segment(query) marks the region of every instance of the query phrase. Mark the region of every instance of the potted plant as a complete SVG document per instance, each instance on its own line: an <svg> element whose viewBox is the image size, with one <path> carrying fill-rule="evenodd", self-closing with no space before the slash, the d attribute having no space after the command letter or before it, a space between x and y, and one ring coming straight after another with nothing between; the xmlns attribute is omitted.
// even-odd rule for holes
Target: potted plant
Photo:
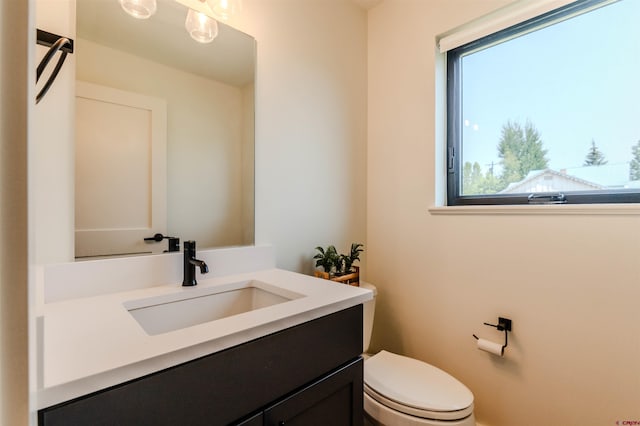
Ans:
<svg viewBox="0 0 640 426"><path fill-rule="evenodd" d="M328 246L326 250L321 247L316 247L317 252L314 258L316 261L316 267L322 267L322 271L316 270L314 274L318 277L356 286L359 286L359 267L353 264L361 259L359 259L360 254L363 250L363 244L357 243L351 243L351 252L347 255L343 254L339 254L333 245Z"/></svg>
<svg viewBox="0 0 640 426"><path fill-rule="evenodd" d="M318 252L314 257L316 260L316 267L322 267L324 271L315 271L322 274L321 275L317 274L315 275L324 278L329 279L330 275L336 264L339 258L336 248L332 245L329 245L326 250L319 246L315 248Z"/></svg>
<svg viewBox="0 0 640 426"><path fill-rule="evenodd" d="M355 262L360 260L360 253L364 251L363 248L363 244L359 243L352 243L350 253L349 255L340 255L341 258L344 264L344 269L345 273L350 273L354 272L353 269L353 265Z"/></svg>

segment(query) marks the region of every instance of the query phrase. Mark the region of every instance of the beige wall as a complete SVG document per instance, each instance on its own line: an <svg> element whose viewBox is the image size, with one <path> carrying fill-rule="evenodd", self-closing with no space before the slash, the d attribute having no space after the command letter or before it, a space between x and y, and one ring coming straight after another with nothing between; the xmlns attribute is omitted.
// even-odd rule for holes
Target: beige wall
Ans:
<svg viewBox="0 0 640 426"><path fill-rule="evenodd" d="M255 83L249 84L242 89L243 122L244 120L242 140L242 200L241 204L242 216L242 243L246 245L254 244L255 238L255 139Z"/></svg>
<svg viewBox="0 0 640 426"><path fill-rule="evenodd" d="M353 241L365 243L366 155L366 13L349 0L244 0L243 14L230 24L254 36L257 40L256 123L256 243L272 243L276 247L278 267L310 273L312 261L315 246L333 244L345 252Z"/></svg>
<svg viewBox="0 0 640 426"><path fill-rule="evenodd" d="M33 41L29 28L28 2L1 2L0 7L0 208L0 231L2 238L0 249L0 425L28 425L29 388L28 283L28 243L29 239L27 202L28 196L27 164L28 160L27 138L28 110L33 92L28 88L36 73L29 70L32 64L28 57L28 43Z"/></svg>
<svg viewBox="0 0 640 426"><path fill-rule="evenodd" d="M604 425L640 417L640 325L637 304L640 299L640 273L637 266L640 249L640 218L636 215L432 215L428 210L436 198L436 145L444 142L435 139L435 117L434 36L501 5L508 1L442 0L387 0L369 13L369 75L367 241L369 279L379 287L378 308L374 332L374 346L407 354L445 369L469 386L475 395L477 421L489 426ZM501 335L481 323L496 320L499 315L513 319L514 326L504 360L476 350L472 332L498 341Z"/></svg>

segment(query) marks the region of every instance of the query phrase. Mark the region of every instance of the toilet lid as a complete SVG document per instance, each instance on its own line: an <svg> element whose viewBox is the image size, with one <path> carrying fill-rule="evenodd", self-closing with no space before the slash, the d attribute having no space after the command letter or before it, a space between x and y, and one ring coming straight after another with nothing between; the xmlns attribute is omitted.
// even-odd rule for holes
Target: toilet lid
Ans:
<svg viewBox="0 0 640 426"><path fill-rule="evenodd" d="M445 372L431 365L418 360L398 355L386 351L382 351L366 360L364 367L364 381L367 386L377 393L401 405L432 412L447 412L465 410L473 405L473 395L469 389L456 379Z"/></svg>

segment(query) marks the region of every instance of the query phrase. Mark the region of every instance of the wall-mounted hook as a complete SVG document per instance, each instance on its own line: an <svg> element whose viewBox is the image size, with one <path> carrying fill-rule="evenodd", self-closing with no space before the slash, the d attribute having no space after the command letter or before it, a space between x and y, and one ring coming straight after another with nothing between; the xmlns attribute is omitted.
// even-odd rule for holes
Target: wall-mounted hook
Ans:
<svg viewBox="0 0 640 426"><path fill-rule="evenodd" d="M37 29L37 44L45 46L50 48L38 66L36 72L36 82L38 82L44 70L54 55L60 50L61 54L55 67L48 79L36 97L36 105L45 96L59 72L65 60L68 53L73 53L74 47L73 39L62 37L52 33Z"/></svg>

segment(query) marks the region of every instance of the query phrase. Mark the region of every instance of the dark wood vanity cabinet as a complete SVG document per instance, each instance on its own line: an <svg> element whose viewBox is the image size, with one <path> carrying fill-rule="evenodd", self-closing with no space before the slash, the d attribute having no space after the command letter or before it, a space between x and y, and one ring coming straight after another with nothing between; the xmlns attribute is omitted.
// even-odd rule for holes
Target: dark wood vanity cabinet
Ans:
<svg viewBox="0 0 640 426"><path fill-rule="evenodd" d="M363 360L359 359L336 371L274 405L264 411L264 425L273 426L285 425L290 426L343 426L362 425L363 414L362 410L363 404Z"/></svg>
<svg viewBox="0 0 640 426"><path fill-rule="evenodd" d="M100 425L136 426L153 425L208 425L278 426L303 425L361 426L363 411L363 362L360 356L362 349L362 305L358 305L264 337L135 380L39 411L39 426Z"/></svg>

